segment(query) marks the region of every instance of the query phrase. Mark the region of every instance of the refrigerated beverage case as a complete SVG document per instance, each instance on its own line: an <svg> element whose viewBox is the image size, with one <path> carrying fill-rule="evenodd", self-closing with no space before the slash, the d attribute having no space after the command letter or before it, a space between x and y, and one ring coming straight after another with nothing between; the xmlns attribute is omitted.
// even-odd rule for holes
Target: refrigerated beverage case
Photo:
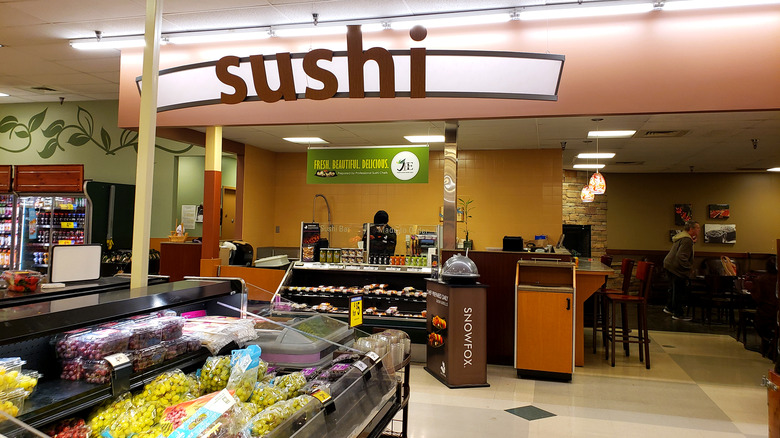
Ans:
<svg viewBox="0 0 780 438"><path fill-rule="evenodd" d="M16 232L17 232L14 262L14 269L35 270L46 273L48 269L50 251L53 245L77 245L86 243L85 232L87 224L87 201L86 197L72 196L39 195L37 196L19 196L15 204L16 212Z"/></svg>

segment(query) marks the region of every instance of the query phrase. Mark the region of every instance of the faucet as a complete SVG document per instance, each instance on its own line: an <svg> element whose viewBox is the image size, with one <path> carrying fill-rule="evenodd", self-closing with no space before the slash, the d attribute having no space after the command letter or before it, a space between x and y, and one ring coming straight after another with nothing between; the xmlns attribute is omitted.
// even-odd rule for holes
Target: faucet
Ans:
<svg viewBox="0 0 780 438"><path fill-rule="evenodd" d="M313 201L312 222L315 222L316 202L316 198L320 197L325 201L328 215L328 241L331 242L331 231L332 227L331 212L328 202L326 198L323 194L315 194Z"/></svg>

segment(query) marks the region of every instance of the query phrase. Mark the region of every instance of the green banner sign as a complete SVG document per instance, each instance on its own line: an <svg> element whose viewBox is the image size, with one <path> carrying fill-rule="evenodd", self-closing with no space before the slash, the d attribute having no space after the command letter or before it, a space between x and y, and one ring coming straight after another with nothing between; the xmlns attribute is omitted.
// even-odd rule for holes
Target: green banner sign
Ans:
<svg viewBox="0 0 780 438"><path fill-rule="evenodd" d="M376 147L330 148L309 148L307 155L307 184L383 184L406 183L428 183L428 165L429 153L428 146L378 146Z"/></svg>

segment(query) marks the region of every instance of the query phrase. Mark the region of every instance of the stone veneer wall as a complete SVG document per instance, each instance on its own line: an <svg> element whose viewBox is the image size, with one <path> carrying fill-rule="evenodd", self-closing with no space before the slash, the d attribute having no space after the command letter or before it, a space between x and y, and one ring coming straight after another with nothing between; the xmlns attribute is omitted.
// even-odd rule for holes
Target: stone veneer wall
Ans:
<svg viewBox="0 0 780 438"><path fill-rule="evenodd" d="M591 225L591 258L597 258L606 253L607 237L607 193L596 196L594 201L590 203L581 202L580 196L582 188L587 184L592 172L581 172L564 170L563 181L563 197L562 224L585 225ZM607 177L607 187L609 187L609 178Z"/></svg>

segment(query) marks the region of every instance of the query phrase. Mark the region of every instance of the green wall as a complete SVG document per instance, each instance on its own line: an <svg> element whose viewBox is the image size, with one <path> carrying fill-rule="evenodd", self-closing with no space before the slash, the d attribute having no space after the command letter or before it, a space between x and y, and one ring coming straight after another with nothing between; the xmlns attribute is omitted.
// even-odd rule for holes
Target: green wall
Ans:
<svg viewBox="0 0 780 438"><path fill-rule="evenodd" d="M0 105L0 164L84 164L85 178L103 182L129 184L135 184L137 133L117 128L118 101L89 101L85 102L10 104ZM177 182L174 178L174 159L181 154L202 153L202 149L191 145L158 138L156 143L152 211L151 237L166 237L173 228L175 219L172 208Z"/></svg>
<svg viewBox="0 0 780 438"><path fill-rule="evenodd" d="M204 191L204 184L205 162L204 156L181 156L176 158L177 163L176 170L177 186L176 193L176 208L173 213L176 220L181 220L181 209L182 205L199 205L203 203ZM223 187L236 187L236 176L237 162L235 158L222 156L222 169L221 178ZM186 229L190 236L195 237L202 236L202 224L197 222L194 229Z"/></svg>

